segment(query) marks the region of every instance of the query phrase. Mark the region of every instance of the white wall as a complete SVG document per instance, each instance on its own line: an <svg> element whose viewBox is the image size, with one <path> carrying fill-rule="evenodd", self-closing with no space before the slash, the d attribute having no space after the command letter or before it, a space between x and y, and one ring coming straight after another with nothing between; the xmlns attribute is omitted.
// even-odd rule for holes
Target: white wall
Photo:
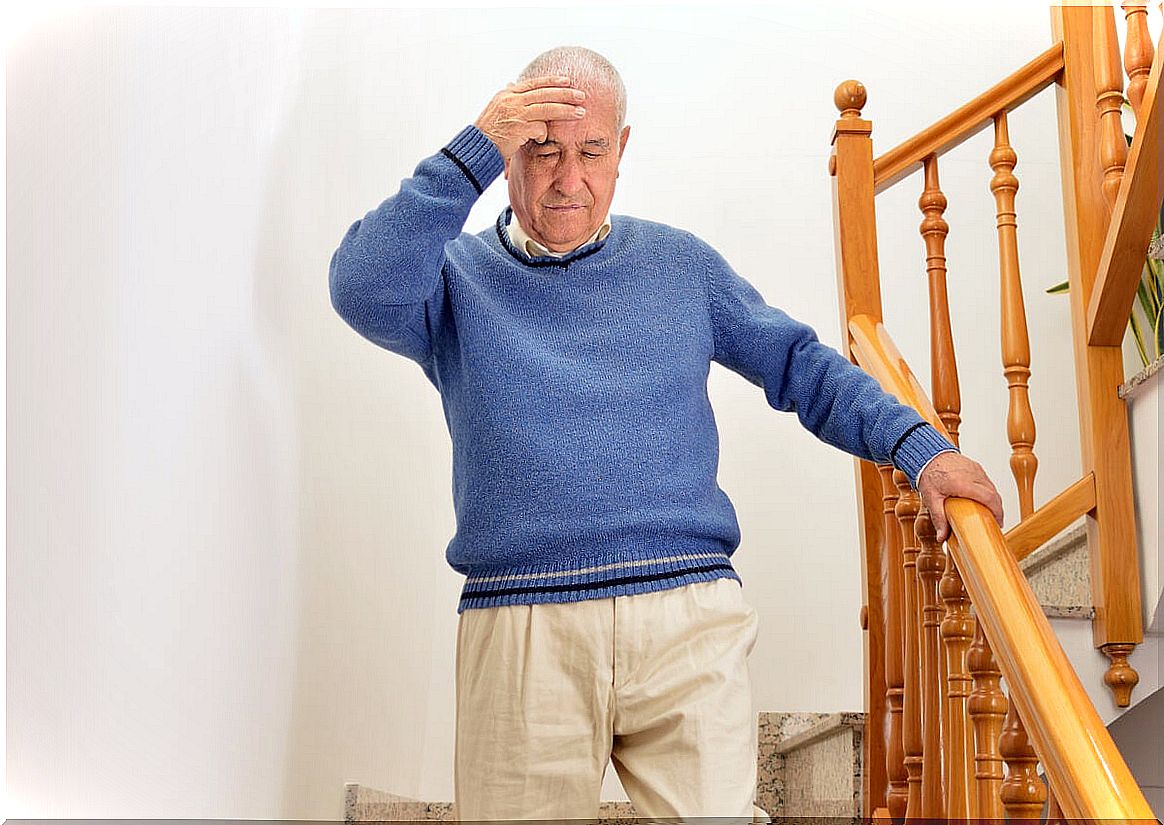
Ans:
<svg viewBox="0 0 1164 825"><path fill-rule="evenodd" d="M1149 803L1157 819L1161 819L1164 814L1164 755L1160 750L1159 736L1152 737L1145 735L1145 731L1164 732L1164 692L1157 692L1154 696L1133 708L1131 712L1111 725L1109 729Z"/></svg>
<svg viewBox="0 0 1164 825"><path fill-rule="evenodd" d="M1164 565L1164 547L1160 539L1160 496L1164 474L1164 465L1160 458L1160 387L1164 375L1159 372L1135 388L1128 398L1129 416L1129 433L1132 455L1132 469L1136 510L1136 529L1139 546L1142 605L1145 630L1164 635L1164 584L1161 577L1161 569Z"/></svg>
<svg viewBox="0 0 1164 825"><path fill-rule="evenodd" d="M835 85L852 76L868 86L875 152L882 152L1016 69L1050 44L1049 13L1037 4L872 4L850 0L774 11L676 8L473 10L92 9L28 32L8 53L8 817L339 818L345 779L428 799L451 799L454 613L461 579L442 557L453 530L449 441L438 396L416 365L362 341L331 311L326 284L328 259L349 224L392 192L421 158L438 150L540 49L570 41L604 51L625 74L633 128L613 209L697 230L767 297L839 345L828 159ZM716 365L709 386L722 437L720 482L735 503L745 538L734 560L763 624L752 660L757 709L828 711L861 707L860 583L851 462L766 406L761 390ZM1031 325L1040 503L1079 476L1066 299L1041 292L1065 277L1054 106L1050 89L1010 118L1018 159L1019 238ZM999 364L994 211L985 131L940 164L949 224L950 290L962 376L963 444L1000 481L1011 522L1017 512L1003 427L1006 389ZM886 321L923 381L929 378L917 175L878 200L881 266L888 302ZM500 182L481 199L466 228L485 228L507 201Z"/></svg>

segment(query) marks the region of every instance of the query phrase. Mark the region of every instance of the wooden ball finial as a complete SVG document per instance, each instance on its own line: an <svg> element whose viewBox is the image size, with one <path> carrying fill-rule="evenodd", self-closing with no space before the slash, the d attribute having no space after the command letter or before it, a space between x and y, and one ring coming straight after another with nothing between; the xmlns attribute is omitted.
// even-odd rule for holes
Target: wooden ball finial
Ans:
<svg viewBox="0 0 1164 825"><path fill-rule="evenodd" d="M842 118L858 118L867 100L867 92L863 84L856 80L851 79L844 81L838 85L834 93L834 103Z"/></svg>

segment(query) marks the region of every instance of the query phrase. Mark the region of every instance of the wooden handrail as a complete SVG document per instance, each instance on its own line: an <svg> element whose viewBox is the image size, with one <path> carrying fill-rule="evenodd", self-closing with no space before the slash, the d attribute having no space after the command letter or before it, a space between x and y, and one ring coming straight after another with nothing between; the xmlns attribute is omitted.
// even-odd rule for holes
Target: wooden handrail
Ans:
<svg viewBox="0 0 1164 825"><path fill-rule="evenodd" d="M1119 346L1123 339L1143 267L1146 253L1161 202L1159 112L1158 88L1164 57L1164 40L1157 51L1145 89L1136 129L1107 233L1087 313L1088 340L1091 346Z"/></svg>
<svg viewBox="0 0 1164 825"><path fill-rule="evenodd" d="M957 540L948 545L1015 703L1044 766L1057 799L1066 817L1085 819L1155 819L1151 809L1070 664L992 514L984 505L967 499L953 498L946 501L946 513ZM883 387L941 430L935 411L883 325L869 316L857 315L849 323L851 350L859 364L880 382Z"/></svg>
<svg viewBox="0 0 1164 825"><path fill-rule="evenodd" d="M1051 84L1063 67L1063 49L1060 41L1004 79L956 110L874 160L875 193L880 193L919 168L923 160L930 155L940 155L962 143L993 123L993 116L999 112L1013 109Z"/></svg>
<svg viewBox="0 0 1164 825"><path fill-rule="evenodd" d="M878 381L884 390L892 394L902 403L912 407L927 421L948 438L948 434L923 388L916 379L882 323L867 315L854 315L848 325L851 351L858 364Z"/></svg>

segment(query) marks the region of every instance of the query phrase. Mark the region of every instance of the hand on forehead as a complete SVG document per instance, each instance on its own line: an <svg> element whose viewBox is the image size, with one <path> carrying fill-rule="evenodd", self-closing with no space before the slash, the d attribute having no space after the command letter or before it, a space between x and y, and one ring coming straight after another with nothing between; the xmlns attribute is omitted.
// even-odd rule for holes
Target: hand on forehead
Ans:
<svg viewBox="0 0 1164 825"><path fill-rule="evenodd" d="M529 140L544 140L548 135L547 126L560 120L579 121L587 114L584 92L569 85L569 78L562 76L546 76L511 84L496 94L476 121L477 127L494 143L506 159Z"/></svg>

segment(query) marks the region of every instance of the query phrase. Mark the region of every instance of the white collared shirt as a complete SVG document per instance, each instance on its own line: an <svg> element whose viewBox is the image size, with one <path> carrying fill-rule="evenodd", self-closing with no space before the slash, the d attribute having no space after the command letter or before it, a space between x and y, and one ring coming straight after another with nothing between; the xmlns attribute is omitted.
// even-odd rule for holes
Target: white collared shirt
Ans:
<svg viewBox="0 0 1164 825"><path fill-rule="evenodd" d="M511 218L507 228L511 242L520 250L531 257L542 256L562 257L576 250L573 249L565 252L554 252L532 239L520 224L515 214L511 214ZM599 229L586 241L575 249L605 238L611 228L610 214L608 213Z"/></svg>

